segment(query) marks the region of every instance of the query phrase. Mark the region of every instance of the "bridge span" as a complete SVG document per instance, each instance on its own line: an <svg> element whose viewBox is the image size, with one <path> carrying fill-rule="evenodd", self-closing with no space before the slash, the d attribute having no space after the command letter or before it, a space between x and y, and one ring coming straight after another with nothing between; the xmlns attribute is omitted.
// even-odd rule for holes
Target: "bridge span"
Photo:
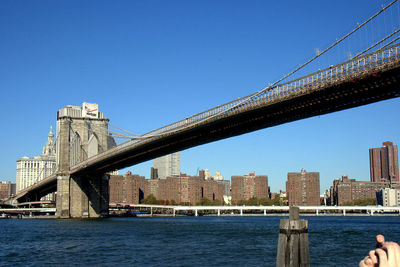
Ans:
<svg viewBox="0 0 400 267"><path fill-rule="evenodd" d="M58 173L49 177L35 185L20 192L14 199L20 201L35 200L48 193L57 190L57 206L62 195L68 195L64 204L66 217L71 217L70 210L70 203L71 183L67 182L61 186L60 181L66 177L81 177L78 181L74 182L79 188L94 191L84 193L82 198L92 206L99 205L103 208L97 208L92 211L94 217L101 216L101 212L108 212L108 195L105 182L95 182L100 179L92 177L104 177L105 173L143 162L163 155L219 140L301 119L330 113L400 96L400 44L393 46L356 58L289 82L266 88L253 94L216 107L155 130L77 163L70 165L69 151L70 147L68 136L59 139L64 139L63 151L56 151L65 157L63 167L59 167ZM65 132L70 131L67 121L73 119L66 117ZM75 216L78 217L82 215L80 208ZM90 216L88 212L83 212L84 216ZM91 196L98 200L90 201ZM66 188L60 191L61 187ZM57 207L57 211L62 208Z"/></svg>
<svg viewBox="0 0 400 267"><path fill-rule="evenodd" d="M289 122L351 108L400 96L400 89L399 85L400 77L400 44L387 49L366 55L320 71L287 83L281 84L211 109L145 134L138 139L129 141L77 164L71 167L70 172L74 174L87 173L103 173L130 166L164 155L196 146L265 128Z"/></svg>

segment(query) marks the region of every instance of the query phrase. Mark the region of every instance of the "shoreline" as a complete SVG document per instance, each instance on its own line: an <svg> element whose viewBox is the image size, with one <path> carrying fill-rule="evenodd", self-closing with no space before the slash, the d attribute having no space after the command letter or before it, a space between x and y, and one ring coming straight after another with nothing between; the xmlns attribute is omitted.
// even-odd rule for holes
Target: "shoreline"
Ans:
<svg viewBox="0 0 400 267"><path fill-rule="evenodd" d="M222 214L218 216L217 214L206 214L197 216L183 215L178 215L174 216L171 214L138 214L134 216L130 215L125 215L115 216L111 215L101 219L112 218L157 218L166 217L170 218L179 217L179 218L186 217L194 217L192 218L201 217L289 217L289 214L281 214L241 214L243 215L237 214ZM300 218L305 217L396 217L400 215L396 214L376 214L372 215L368 214L345 214L347 215L339 214L318 214L320 215L306 213L308 214L300 214ZM0 221L2 219L58 219L58 217L54 215L55 216L26 216L20 217L16 216L4 217L0 217ZM95 219L100 219L99 217Z"/></svg>
<svg viewBox="0 0 400 267"><path fill-rule="evenodd" d="M242 214L244 215L236 214L222 214L218 216L217 214L208 214L196 216L180 215L172 216L174 215L166 214L141 214L133 217L290 217L289 216L289 214L265 214L267 215L261 214ZM396 217L400 216L400 215L396 214L376 214L372 215L368 214L345 214L347 215L339 214L318 214L320 215L312 214L300 214L300 218L303 217ZM123 216L109 216L112 217L125 217ZM127 217L131 217L133 216L124 216Z"/></svg>

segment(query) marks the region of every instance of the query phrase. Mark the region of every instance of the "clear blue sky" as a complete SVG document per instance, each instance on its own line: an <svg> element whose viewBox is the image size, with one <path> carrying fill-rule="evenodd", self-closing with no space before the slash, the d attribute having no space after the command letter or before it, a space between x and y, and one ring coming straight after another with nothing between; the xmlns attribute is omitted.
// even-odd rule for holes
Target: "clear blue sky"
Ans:
<svg viewBox="0 0 400 267"><path fill-rule="evenodd" d="M377 11L388 0L320 1L207 1L18 1L0 0L0 109L2 121L0 135L0 180L15 180L17 159L23 156L35 156L40 154L46 141L50 125L56 126L56 111L67 105L79 105L83 102L99 103L100 111L116 125L136 133L144 133L215 106L249 94L275 81L314 55L317 48L323 49ZM302 170L320 172L321 192L332 184L332 180L345 174L360 180L369 180L368 149L388 140L399 145L399 118L400 102L398 98L375 104L286 124L190 149L181 152L181 171L193 175L200 169L209 168L214 174L218 169L225 178L254 171L258 174L268 175L272 191L285 190L286 173ZM399 24L399 5L394 10L370 31L365 34L365 38L376 38L375 33L392 22ZM340 51L323 60L321 64L332 64L364 40L359 36ZM133 172L149 177L152 161L128 168Z"/></svg>

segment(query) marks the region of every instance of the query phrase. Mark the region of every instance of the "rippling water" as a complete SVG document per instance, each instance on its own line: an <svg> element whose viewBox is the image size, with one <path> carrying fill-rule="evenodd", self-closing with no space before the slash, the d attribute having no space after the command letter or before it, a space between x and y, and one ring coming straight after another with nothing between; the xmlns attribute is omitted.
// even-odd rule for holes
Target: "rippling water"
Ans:
<svg viewBox="0 0 400 267"><path fill-rule="evenodd" d="M95 220L38 220L22 219L0 220L0 266L7 266L129 266L275 266L280 217L177 217L175 218L114 218ZM309 221L309 241L311 266L358 266L358 262L375 246L375 235L382 232L388 240L400 241L400 217L302 217Z"/></svg>

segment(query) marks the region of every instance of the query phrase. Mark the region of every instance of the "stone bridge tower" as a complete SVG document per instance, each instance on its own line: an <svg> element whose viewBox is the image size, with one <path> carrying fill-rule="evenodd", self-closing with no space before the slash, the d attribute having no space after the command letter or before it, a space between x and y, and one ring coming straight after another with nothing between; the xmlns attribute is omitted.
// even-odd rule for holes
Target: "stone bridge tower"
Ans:
<svg viewBox="0 0 400 267"><path fill-rule="evenodd" d="M58 168L57 173L57 216L61 218L94 218L103 216L108 214L109 195L108 194L108 175L104 174L88 174L70 175L70 167L110 148L115 145L114 140L107 135L109 119L103 118L103 114L98 111L98 104L83 103L81 107L69 105L59 110L57 114L57 164Z"/></svg>

